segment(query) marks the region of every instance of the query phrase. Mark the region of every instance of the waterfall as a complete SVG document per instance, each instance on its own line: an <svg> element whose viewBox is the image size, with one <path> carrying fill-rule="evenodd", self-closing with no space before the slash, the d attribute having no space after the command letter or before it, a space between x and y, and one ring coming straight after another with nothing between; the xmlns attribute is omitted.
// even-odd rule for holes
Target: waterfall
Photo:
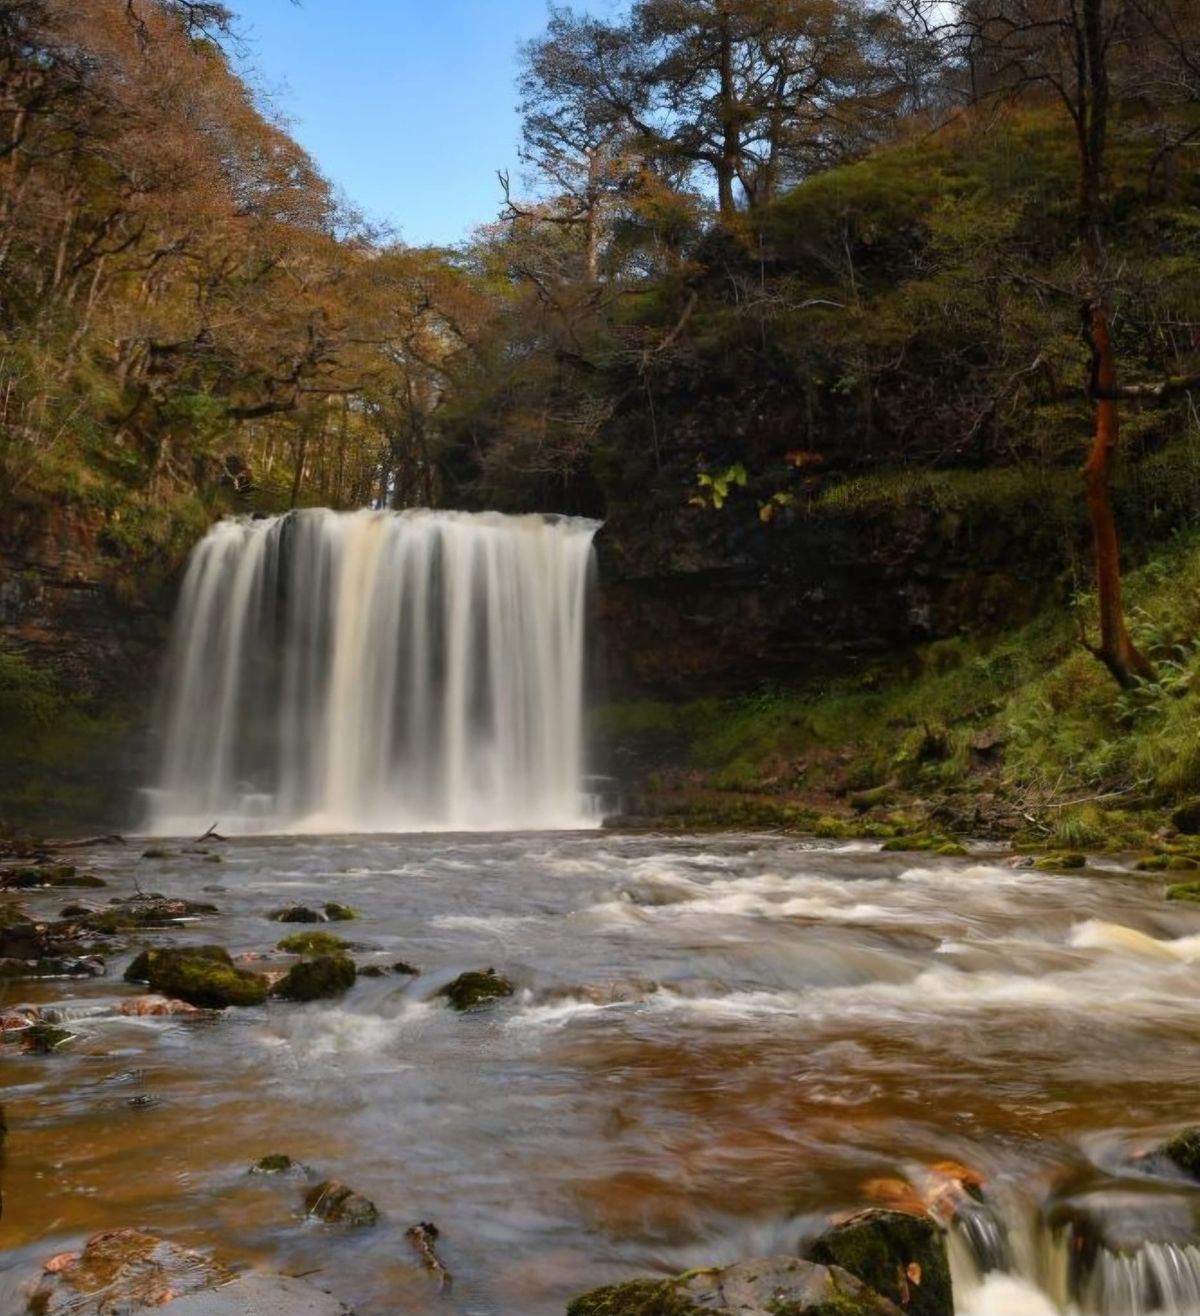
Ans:
<svg viewBox="0 0 1200 1316"><path fill-rule="evenodd" d="M213 527L191 556L178 605L161 706L162 766L150 799L149 831L164 835L196 834L214 823L234 832L317 832L561 828L589 825L583 807L583 701L586 598L596 523L578 519L467 513L302 511L275 518L226 520Z"/></svg>

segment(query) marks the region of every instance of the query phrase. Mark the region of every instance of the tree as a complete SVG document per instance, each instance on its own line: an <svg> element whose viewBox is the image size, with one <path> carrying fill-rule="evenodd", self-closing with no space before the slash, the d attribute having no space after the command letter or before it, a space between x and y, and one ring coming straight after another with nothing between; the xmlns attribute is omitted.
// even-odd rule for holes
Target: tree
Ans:
<svg viewBox="0 0 1200 1316"><path fill-rule="evenodd" d="M1113 472L1120 445L1120 402L1133 398L1161 397L1197 381L1178 380L1123 387L1114 342L1114 311L1120 274L1108 262L1105 233L1109 217L1108 164L1116 115L1149 105L1162 106L1194 94L1198 50L1194 25L1181 21L1187 7L1178 0L961 0L946 24L940 12L917 0L915 14L926 21L927 30L949 36L953 57L969 72L969 90L974 99L1046 94L1064 106L1072 127L1075 153L1080 317L1090 363L1088 388L1094 425L1083 476L1093 541L1100 635L1092 651L1123 687L1154 676L1152 665L1131 639L1122 603L1120 545L1112 497Z"/></svg>

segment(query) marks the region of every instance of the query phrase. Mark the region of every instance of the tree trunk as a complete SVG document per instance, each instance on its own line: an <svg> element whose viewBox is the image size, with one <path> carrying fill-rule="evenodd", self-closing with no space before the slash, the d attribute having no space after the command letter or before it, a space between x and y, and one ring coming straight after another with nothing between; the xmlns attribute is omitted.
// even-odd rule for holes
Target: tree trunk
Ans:
<svg viewBox="0 0 1200 1316"><path fill-rule="evenodd" d="M1095 426L1091 449L1084 470L1087 503L1093 533L1095 574L1100 620L1100 645L1092 650L1123 688L1154 677L1154 669L1134 644L1127 631L1122 602L1119 543L1111 496L1112 474L1119 441L1118 405L1112 396L1116 386L1116 370L1106 308L1098 299L1087 308L1087 329L1093 355L1093 381Z"/></svg>
<svg viewBox="0 0 1200 1316"><path fill-rule="evenodd" d="M720 14L719 38L720 42L720 114L722 134L722 149L717 171L719 212L724 219L732 218L736 213L734 183L741 156L740 128L733 68L732 32L728 13Z"/></svg>

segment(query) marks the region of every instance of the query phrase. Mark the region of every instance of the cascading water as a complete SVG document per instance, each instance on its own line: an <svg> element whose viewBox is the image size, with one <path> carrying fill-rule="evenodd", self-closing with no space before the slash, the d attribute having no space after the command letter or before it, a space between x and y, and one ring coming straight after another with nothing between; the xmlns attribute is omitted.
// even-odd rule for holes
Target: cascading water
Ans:
<svg viewBox="0 0 1200 1316"><path fill-rule="evenodd" d="M242 832L316 832L563 828L589 825L582 794L585 613L595 522L577 519L417 511L404 513L303 511L276 518L227 520L215 526L192 554L178 608L163 700L161 777L150 795L149 830L160 835L191 834L218 821L223 830Z"/></svg>

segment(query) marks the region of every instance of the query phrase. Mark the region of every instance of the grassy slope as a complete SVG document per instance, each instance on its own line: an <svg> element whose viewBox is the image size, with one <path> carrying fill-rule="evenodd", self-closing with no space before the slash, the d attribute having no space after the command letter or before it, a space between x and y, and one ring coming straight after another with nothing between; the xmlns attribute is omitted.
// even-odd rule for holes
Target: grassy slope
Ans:
<svg viewBox="0 0 1200 1316"><path fill-rule="evenodd" d="M675 706L644 701L606 707L597 716L602 736L644 750L669 737L682 747L680 766L648 774L638 811L686 817L691 823L789 825L832 833L858 831L890 836L934 823L946 830L1015 833L1019 840L1069 845L1144 844L1173 808L1200 790L1200 530L1180 534L1127 580L1134 634L1155 660L1160 682L1122 693L1079 641L1079 623L1094 616L1090 597L1041 616L1019 631L988 640L950 639L839 683L772 691L733 701L706 700Z"/></svg>

